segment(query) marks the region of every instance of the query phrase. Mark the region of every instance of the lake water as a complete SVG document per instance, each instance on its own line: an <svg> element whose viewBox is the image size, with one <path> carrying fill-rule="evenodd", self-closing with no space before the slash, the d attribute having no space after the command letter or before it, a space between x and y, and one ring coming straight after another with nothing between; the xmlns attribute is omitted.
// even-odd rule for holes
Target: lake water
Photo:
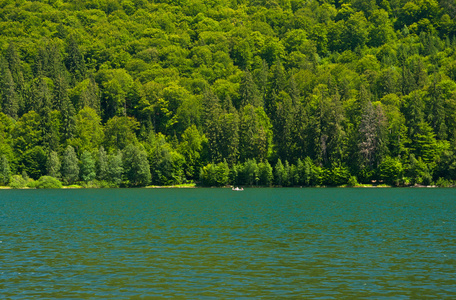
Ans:
<svg viewBox="0 0 456 300"><path fill-rule="evenodd" d="M36 190L0 190L0 298L16 299L93 298L170 298L205 299L235 298L382 299L456 299L456 189L247 189L241 193L226 189L132 189Z"/></svg>

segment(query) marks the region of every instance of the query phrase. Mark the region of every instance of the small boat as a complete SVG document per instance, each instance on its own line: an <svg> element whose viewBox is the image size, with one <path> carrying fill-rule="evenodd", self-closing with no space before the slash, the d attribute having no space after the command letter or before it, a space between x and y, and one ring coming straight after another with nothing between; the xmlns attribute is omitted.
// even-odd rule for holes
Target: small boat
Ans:
<svg viewBox="0 0 456 300"><path fill-rule="evenodd" d="M242 191L245 189L237 187L234 188L233 186L232 190L235 191Z"/></svg>

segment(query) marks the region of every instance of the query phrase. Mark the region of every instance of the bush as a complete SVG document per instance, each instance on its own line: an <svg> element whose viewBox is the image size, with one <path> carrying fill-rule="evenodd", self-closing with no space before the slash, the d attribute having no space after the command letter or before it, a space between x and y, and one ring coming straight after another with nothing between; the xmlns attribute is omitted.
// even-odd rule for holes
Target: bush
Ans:
<svg viewBox="0 0 456 300"><path fill-rule="evenodd" d="M380 178L384 180L385 183L397 185L399 181L402 176L403 171L403 167L402 164L399 159L395 158L392 158L388 156L382 162L379 167Z"/></svg>
<svg viewBox="0 0 456 300"><path fill-rule="evenodd" d="M94 180L86 183L85 182L81 182L81 186L84 188L108 188L117 187L114 183L110 183L106 181L102 180Z"/></svg>
<svg viewBox="0 0 456 300"><path fill-rule="evenodd" d="M55 189L62 188L62 183L56 178L49 176L41 176L35 183L35 188L40 189Z"/></svg>
<svg viewBox="0 0 456 300"><path fill-rule="evenodd" d="M326 169L325 172L325 184L331 186L339 186L343 185L348 184L349 181L351 176L349 171L346 167L339 164L334 164L331 169Z"/></svg>
<svg viewBox="0 0 456 300"><path fill-rule="evenodd" d="M14 189L19 189L27 187L28 181L29 180L25 179L20 175L13 175L10 179L10 181L9 186Z"/></svg>
<svg viewBox="0 0 456 300"><path fill-rule="evenodd" d="M200 179L201 185L206 186L223 186L228 184L229 180L230 170L226 162L221 162L217 164L209 164L202 168L200 172Z"/></svg>
<svg viewBox="0 0 456 300"><path fill-rule="evenodd" d="M357 179L356 176L350 176L350 178L347 184L348 186L353 187L358 185Z"/></svg>
<svg viewBox="0 0 456 300"><path fill-rule="evenodd" d="M454 183L450 180L448 180L444 178L441 177L437 180L436 185L439 187L450 187L454 186Z"/></svg>

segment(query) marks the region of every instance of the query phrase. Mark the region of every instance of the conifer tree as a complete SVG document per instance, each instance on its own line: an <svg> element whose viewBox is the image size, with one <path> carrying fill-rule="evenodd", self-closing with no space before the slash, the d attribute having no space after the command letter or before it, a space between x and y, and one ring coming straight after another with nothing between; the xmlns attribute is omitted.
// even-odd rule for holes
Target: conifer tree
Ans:
<svg viewBox="0 0 456 300"><path fill-rule="evenodd" d="M100 180L107 180L109 176L108 157L106 152L103 147L104 146L100 146L99 149L98 154L98 158L96 163L97 175L97 179Z"/></svg>
<svg viewBox="0 0 456 300"><path fill-rule="evenodd" d="M21 60L17 51L14 43L10 43L8 46L5 57L8 63L8 66L15 84L16 92L18 96L20 109L22 108L25 89L25 83L24 72Z"/></svg>
<svg viewBox="0 0 456 300"><path fill-rule="evenodd" d="M60 178L61 161L60 160L57 153L58 152L52 151L49 154L49 156L47 162L47 173L48 175L56 178Z"/></svg>
<svg viewBox="0 0 456 300"><path fill-rule="evenodd" d="M63 155L62 166L61 173L62 171L62 176L66 183L71 184L78 180L79 178L79 161L77 157L73 147L69 145L68 145L65 150Z"/></svg>
<svg viewBox="0 0 456 300"><path fill-rule="evenodd" d="M0 158L0 185L4 185L8 184L11 173L11 171L7 157L5 155L1 155Z"/></svg>
<svg viewBox="0 0 456 300"><path fill-rule="evenodd" d="M14 82L9 68L5 60L0 56L0 85L1 105L4 113L15 119L16 119L18 115L19 105L19 98L16 91Z"/></svg>
<svg viewBox="0 0 456 300"><path fill-rule="evenodd" d="M85 63L84 57L80 50L76 40L72 35L68 41L67 51L66 66L68 70L74 77L76 81L81 81L85 77L87 70Z"/></svg>
<svg viewBox="0 0 456 300"><path fill-rule="evenodd" d="M222 130L221 126L220 117L223 112L220 105L218 97L210 90L206 90L203 97L204 113L204 130L206 136L208 140L210 155L210 159L214 162L219 162L222 158L221 134Z"/></svg>
<svg viewBox="0 0 456 300"><path fill-rule="evenodd" d="M96 175L96 170L95 161L92 156L91 153L86 150L82 153L80 163L80 178L86 183L95 179Z"/></svg>
<svg viewBox="0 0 456 300"><path fill-rule="evenodd" d="M118 150L117 154L111 155L108 156L108 181L112 183L116 186L118 186L121 184L124 171L123 165L122 162L122 153Z"/></svg>
<svg viewBox="0 0 456 300"><path fill-rule="evenodd" d="M272 167L267 160L264 162L262 162L258 164L259 171L258 169L259 175L259 183L262 185L268 186L272 185L274 177L273 173L273 169Z"/></svg>
<svg viewBox="0 0 456 300"><path fill-rule="evenodd" d="M262 100L260 96L260 94L256 85L253 79L251 74L248 70L244 72L244 75L240 86L239 91L241 102L239 107L241 108L249 104L255 107L258 107L263 105Z"/></svg>
<svg viewBox="0 0 456 300"><path fill-rule="evenodd" d="M275 174L274 175L275 183L280 186L284 185L287 179L286 172L284 165L282 163L281 159L278 159L274 169Z"/></svg>

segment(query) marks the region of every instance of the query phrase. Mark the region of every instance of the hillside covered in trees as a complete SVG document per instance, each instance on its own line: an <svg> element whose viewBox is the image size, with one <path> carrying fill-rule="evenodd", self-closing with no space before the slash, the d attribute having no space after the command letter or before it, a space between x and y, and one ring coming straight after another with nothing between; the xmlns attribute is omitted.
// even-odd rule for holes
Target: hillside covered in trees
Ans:
<svg viewBox="0 0 456 300"><path fill-rule="evenodd" d="M330 0L326 1L302 0L41 0L0 0L0 185L49 175L69 184L81 182L120 186L166 185L191 182L212 186L231 184L292 186L337 185L382 181L393 185L428 184L451 185L456 179L456 2L449 0Z"/></svg>

